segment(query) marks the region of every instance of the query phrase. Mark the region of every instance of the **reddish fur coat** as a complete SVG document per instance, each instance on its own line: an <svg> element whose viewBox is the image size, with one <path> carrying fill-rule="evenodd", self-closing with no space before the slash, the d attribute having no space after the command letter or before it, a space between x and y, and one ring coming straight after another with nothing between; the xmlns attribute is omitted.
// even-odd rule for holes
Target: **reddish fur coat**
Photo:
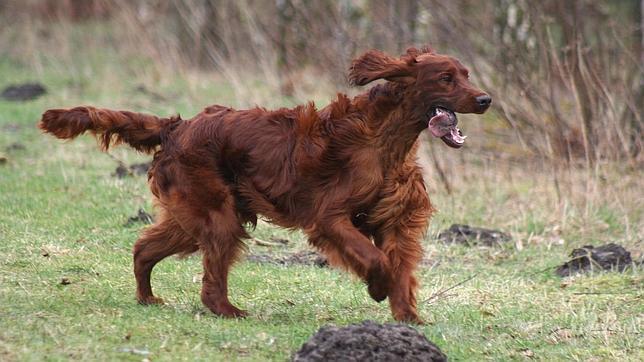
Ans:
<svg viewBox="0 0 644 362"><path fill-rule="evenodd" d="M417 281L412 274L422 256L421 239L432 211L420 170L415 161L418 135L427 127L427 113L437 105L462 113L482 113L486 108L476 101L483 93L468 82L466 69L452 58L413 48L400 58L393 58L376 51L367 52L353 62L349 77L352 84L363 85L377 79L389 80L352 99L340 93L330 105L318 110L313 104L271 111L261 108L239 110L217 105L209 107L191 119L163 118L129 112L84 107L46 111L39 126L60 138L72 138L88 130L99 136L105 150L112 143L126 143L140 151L154 152L154 161L149 174L149 183L159 209L157 223L144 231L134 247L134 267L137 284L137 298L142 304L160 303L161 299L153 296L150 284L151 270L157 262L170 255L202 251L204 268L202 302L215 313L224 316L242 316L247 313L230 304L227 295L227 273L243 248L242 239L248 237L243 224L255 224L259 215L282 227L302 229L308 235L310 243L328 256L332 263L347 268L364 280L373 299L380 302L388 296L394 319L420 323L416 308ZM445 82L447 72L452 82Z"/></svg>

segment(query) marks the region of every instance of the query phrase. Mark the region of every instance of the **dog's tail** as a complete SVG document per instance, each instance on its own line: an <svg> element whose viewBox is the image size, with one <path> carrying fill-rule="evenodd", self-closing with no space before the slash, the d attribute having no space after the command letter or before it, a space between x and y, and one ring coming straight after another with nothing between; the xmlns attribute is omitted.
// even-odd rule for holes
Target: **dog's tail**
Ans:
<svg viewBox="0 0 644 362"><path fill-rule="evenodd" d="M43 114L38 127L46 132L50 133L61 139L71 139L87 131L93 133L100 143L103 150L107 150L111 144L126 143L137 150L148 153L152 152L162 143L162 139L167 132L175 127L182 120L178 117L160 118L156 116L126 111L116 111L85 106L68 109L54 109L48 110Z"/></svg>

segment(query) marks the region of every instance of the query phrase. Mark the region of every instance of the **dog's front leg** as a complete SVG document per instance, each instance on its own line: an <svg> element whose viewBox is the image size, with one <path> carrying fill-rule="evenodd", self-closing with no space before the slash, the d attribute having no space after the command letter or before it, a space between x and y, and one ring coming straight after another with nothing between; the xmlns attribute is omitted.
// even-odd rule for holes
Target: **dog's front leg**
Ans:
<svg viewBox="0 0 644 362"><path fill-rule="evenodd" d="M418 283L414 275L416 267L422 257L422 248L418 240L410 237L400 229L385 233L382 237L382 243L377 237L377 241L383 251L388 257L392 270L393 285L388 294L390 307L395 320L423 324L417 313L416 294Z"/></svg>
<svg viewBox="0 0 644 362"><path fill-rule="evenodd" d="M356 274L366 282L370 296L375 300L379 302L385 299L390 292L392 282L389 261L382 251L375 247L372 242L353 225L348 217L338 217L319 224L308 231L310 242L330 258L331 263L341 264Z"/></svg>
<svg viewBox="0 0 644 362"><path fill-rule="evenodd" d="M417 313L416 294L418 283L413 274L422 257L423 251L420 243L427 228L432 209L419 170L415 167L409 175L392 180L392 186L383 188L389 191L382 194L380 201L370 213L368 223L374 227L374 241L387 257L392 270L393 283L388 296L393 316L396 320L423 324Z"/></svg>

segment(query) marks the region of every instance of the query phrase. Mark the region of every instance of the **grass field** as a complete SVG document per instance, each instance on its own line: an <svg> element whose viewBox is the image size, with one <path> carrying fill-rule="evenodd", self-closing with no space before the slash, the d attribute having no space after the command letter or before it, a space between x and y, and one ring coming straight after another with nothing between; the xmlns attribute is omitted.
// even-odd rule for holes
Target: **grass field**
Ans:
<svg viewBox="0 0 644 362"><path fill-rule="evenodd" d="M0 100L0 152L7 160L0 164L0 360L270 360L286 360L318 328L327 324L346 325L367 319L392 323L387 303L373 303L362 284L343 272L310 266L282 266L242 262L232 271L231 301L252 314L244 320L219 319L205 310L199 299L201 264L199 255L182 260L171 258L158 265L152 278L155 291L168 305L148 307L135 304L130 248L143 225L123 226L140 207L152 211L144 175L121 179L111 176L117 165L112 158L99 152L93 139L85 137L67 144L41 134L34 126L46 108L87 104L189 116L211 103L236 104L230 85L210 74L192 82L181 78L157 79L151 72L129 73L105 55L69 66L45 59L37 70L0 58L0 88L15 82L34 80L45 83L50 93L34 102L16 103ZM600 272L563 279L555 275L553 268L565 261L573 248L589 244L620 243L641 259L643 246L642 172L635 167L605 163L590 170L573 168L561 169L528 162L509 162L474 156L472 149L448 150L437 143L433 149L450 154L441 159L455 191L448 196L431 170L427 181L432 199L438 210L424 243L427 261L421 269L420 312L429 324L418 328L453 360L518 360L523 359L597 361L643 359L644 274L639 266L622 273ZM513 243L494 248L441 245L433 240L436 233L455 222L502 229L513 234ZM252 235L265 240L275 236L289 238L289 246L268 248L249 243L250 252L284 254L306 248L304 237L261 223ZM128 149L116 148L111 155L129 164L148 159ZM135 90L141 83L162 97ZM292 101L275 99L273 103L289 105ZM442 294L443 290L467 281Z"/></svg>

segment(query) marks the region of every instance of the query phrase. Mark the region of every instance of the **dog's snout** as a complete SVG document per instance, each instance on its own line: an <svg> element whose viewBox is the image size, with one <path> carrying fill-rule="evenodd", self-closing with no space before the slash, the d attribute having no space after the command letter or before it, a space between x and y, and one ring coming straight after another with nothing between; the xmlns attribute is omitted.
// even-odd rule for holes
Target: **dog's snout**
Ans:
<svg viewBox="0 0 644 362"><path fill-rule="evenodd" d="M485 94L486 95L477 96L475 99L480 109L485 109L489 107L492 101L491 97L489 95Z"/></svg>

